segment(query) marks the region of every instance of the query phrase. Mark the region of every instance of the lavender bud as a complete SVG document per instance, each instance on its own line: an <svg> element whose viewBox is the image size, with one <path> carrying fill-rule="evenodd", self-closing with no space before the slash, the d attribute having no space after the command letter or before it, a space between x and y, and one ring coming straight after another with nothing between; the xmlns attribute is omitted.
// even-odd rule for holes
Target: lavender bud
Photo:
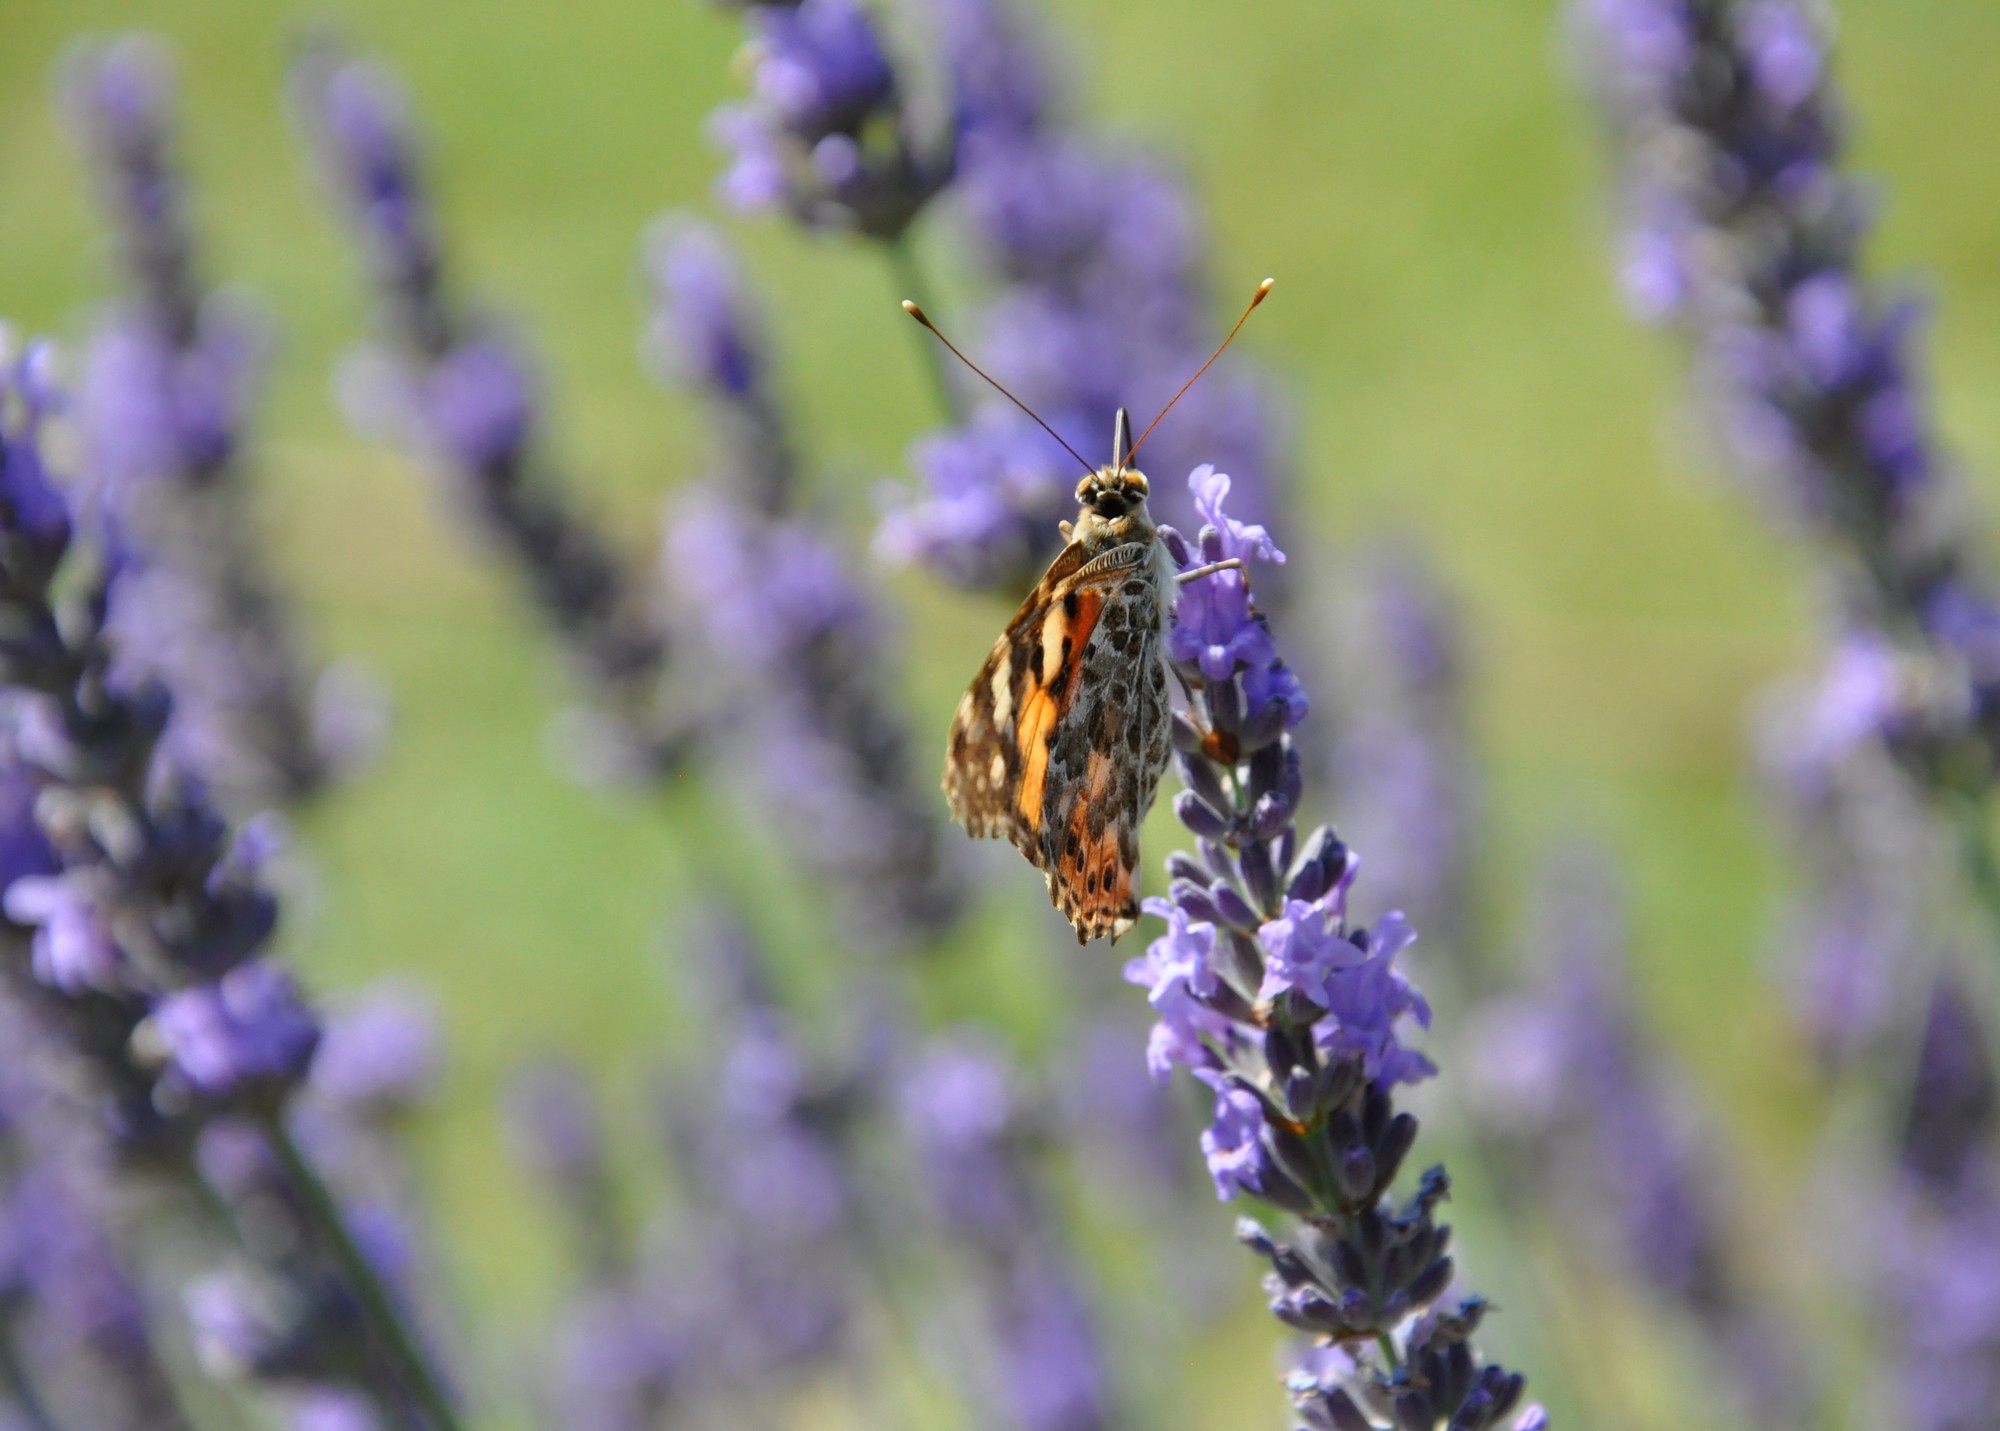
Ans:
<svg viewBox="0 0 2000 1431"><path fill-rule="evenodd" d="M1191 791L1185 791L1176 797L1174 807L1177 818L1198 835L1220 840L1227 836L1230 829L1229 822L1219 813Z"/></svg>
<svg viewBox="0 0 2000 1431"><path fill-rule="evenodd" d="M1259 796L1252 808L1249 823L1251 832L1259 843L1269 842L1279 837L1290 824L1295 812L1294 806L1282 796L1273 792ZM1269 857L1266 853L1265 864L1269 865Z"/></svg>
<svg viewBox="0 0 2000 1431"><path fill-rule="evenodd" d="M1254 933L1264 920L1230 883L1218 883L1210 889L1210 897L1223 922L1247 933Z"/></svg>
<svg viewBox="0 0 2000 1431"><path fill-rule="evenodd" d="M1222 811L1231 808L1233 801L1214 765L1196 754L1182 754L1175 762L1188 791L1200 799L1213 810Z"/></svg>
<svg viewBox="0 0 2000 1431"><path fill-rule="evenodd" d="M1169 898L1192 919L1205 923L1218 924L1226 922L1210 895L1206 883L1177 877L1169 886Z"/></svg>
<svg viewBox="0 0 2000 1431"><path fill-rule="evenodd" d="M1277 906L1277 879L1267 842L1275 832L1263 832L1261 816L1253 815L1253 833L1257 838L1245 843L1239 850L1239 868L1252 903L1259 911L1270 911Z"/></svg>

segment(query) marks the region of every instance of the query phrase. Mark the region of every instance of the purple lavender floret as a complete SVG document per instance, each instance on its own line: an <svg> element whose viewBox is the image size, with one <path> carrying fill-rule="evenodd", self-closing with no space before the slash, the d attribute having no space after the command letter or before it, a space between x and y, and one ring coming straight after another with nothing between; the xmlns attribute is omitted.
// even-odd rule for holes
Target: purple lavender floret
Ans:
<svg viewBox="0 0 2000 1431"><path fill-rule="evenodd" d="M732 157L717 191L730 206L745 211L780 209L808 227L898 241L934 195L952 178L955 145L949 124L929 124L911 107L887 50L876 15L856 0L794 0L790 3L750 3L739 6L748 36L744 52L751 91L745 100L720 107L710 120L711 135Z"/></svg>
<svg viewBox="0 0 2000 1431"><path fill-rule="evenodd" d="M1965 516L1967 494L1939 450L1917 368L1917 311L1865 279L1860 254L1873 207L1859 183L1843 171L1845 118L1829 72L1823 25L1799 0L1585 0L1597 72L1622 138L1629 204L1638 226L1626 272L1639 307L1687 329L1741 464L1765 483L1780 510L1817 540L1835 571L1844 624L1883 633L1930 668L1918 705L1876 731L1933 793L1982 792L1992 784L2000 735L2000 607Z"/></svg>
<svg viewBox="0 0 2000 1431"><path fill-rule="evenodd" d="M124 294L107 309L89 349L78 403L88 489L119 523L129 545L127 586L141 593L120 616L123 659L182 691L173 741L230 804L240 807L309 797L329 779L334 753L322 745L319 704L292 615L257 550L245 464L246 428L264 341L258 326L239 305L202 287L186 185L172 158L172 79L164 52L149 37L129 36L78 48L65 65L64 94L74 127L92 159L124 272Z"/></svg>
<svg viewBox="0 0 2000 1431"><path fill-rule="evenodd" d="M311 1092L336 1106L374 1116L391 1116L423 1105L434 1092L440 1075L440 1016L435 999L424 989L404 981L388 980L373 985L352 998L331 1005L308 1076Z"/></svg>
<svg viewBox="0 0 2000 1431"><path fill-rule="evenodd" d="M385 340L356 360L348 384L356 419L391 436L439 471L468 523L511 562L599 710L591 731L606 748L579 753L593 775L656 779L676 766L685 734L663 688L667 635L649 596L620 553L562 489L542 450L542 396L531 364L504 326L455 299L446 281L444 255L406 99L384 69L323 44L310 49L294 73L295 104L333 196L343 209L370 269Z"/></svg>
<svg viewBox="0 0 2000 1431"><path fill-rule="evenodd" d="M149 1023L167 1060L165 1077L175 1087L202 1098L227 1099L254 1096L250 1091L267 1088L281 1093L297 1083L310 1063L320 1035L319 1025L302 1002L296 983L284 969L266 960L256 960L236 967L212 983L169 992L154 1006Z"/></svg>
<svg viewBox="0 0 2000 1431"><path fill-rule="evenodd" d="M1205 525L1192 543L1168 529L1162 539L1180 572L1233 556L1248 569L1215 571L1183 584L1175 601L1169 651L1190 707L1175 716L1174 748L1185 788L1175 812L1198 837L1196 853L1169 857L1169 898L1146 903L1169 927L1126 971L1161 1011L1150 1056L1156 1067L1180 1063L1216 1092L1215 1117L1201 1144L1221 1199L1249 1196L1299 1221L1281 1237L1246 1219L1238 1237L1272 1265L1266 1284L1274 1316L1311 1336L1323 1351L1292 1380L1295 1404L1310 1427L1354 1431L1385 1426L1539 1426L1540 1408L1520 1410L1523 1378L1477 1360L1469 1343L1486 1309L1476 1298L1448 1305L1450 1230L1434 1216L1450 1185L1442 1167L1425 1172L1414 1195L1398 1205L1388 1195L1419 1132L1413 1115L1393 1109L1396 1088L1435 1071L1404 1039L1407 1024L1427 1022L1429 1009L1393 962L1413 936L1397 914L1368 929L1349 927L1346 906L1358 861L1329 826L1301 840L1295 821L1304 783L1291 731L1306 715L1306 701L1250 595L1254 581L1282 557L1267 531L1228 512L1229 479L1203 466L1188 481Z"/></svg>
<svg viewBox="0 0 2000 1431"><path fill-rule="evenodd" d="M800 512L790 439L760 363L754 383L735 362L717 363L716 355L768 351L741 273L717 234L673 220L656 229L648 266L656 283L655 356L664 372L690 378L714 416L722 470L714 484L681 502L670 518L661 568L706 656L715 740L735 756L729 767L749 772L775 832L802 865L829 883L853 936L872 945L909 945L949 927L963 908L964 891L929 794L914 777L909 733L886 701L885 626L877 603L819 522Z"/></svg>

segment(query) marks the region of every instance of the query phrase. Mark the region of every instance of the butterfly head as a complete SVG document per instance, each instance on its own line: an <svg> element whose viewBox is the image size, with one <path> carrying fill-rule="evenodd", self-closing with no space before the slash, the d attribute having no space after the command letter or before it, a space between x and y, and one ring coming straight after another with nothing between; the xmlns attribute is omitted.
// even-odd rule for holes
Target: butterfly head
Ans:
<svg viewBox="0 0 2000 1431"><path fill-rule="evenodd" d="M1125 409L1117 411L1113 460L1081 479L1075 491L1081 511L1073 528L1065 528L1066 539L1083 542L1092 550L1106 550L1119 545L1151 539L1155 528L1146 509L1148 482L1144 474L1128 465L1132 448L1129 419Z"/></svg>
<svg viewBox="0 0 2000 1431"><path fill-rule="evenodd" d="M1149 490L1147 478L1139 470L1106 465L1080 481L1076 490L1076 499L1086 515L1094 515L1107 522L1119 520L1143 509Z"/></svg>

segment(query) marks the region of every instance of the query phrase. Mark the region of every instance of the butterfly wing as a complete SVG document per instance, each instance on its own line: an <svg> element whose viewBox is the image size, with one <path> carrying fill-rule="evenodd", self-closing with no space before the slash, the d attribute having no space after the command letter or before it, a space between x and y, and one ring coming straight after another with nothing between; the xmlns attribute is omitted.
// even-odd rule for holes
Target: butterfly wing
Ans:
<svg viewBox="0 0 2000 1431"><path fill-rule="evenodd" d="M1169 743L1165 670L1159 653L1160 589L1154 547L1149 543L1124 546L1091 558L1075 544L1063 553L1016 614L962 700L951 731L943 785L954 816L973 836L1007 836L1047 877L1052 902L1076 927L1080 941L1125 932L1137 918L1138 828L1152 801Z"/></svg>

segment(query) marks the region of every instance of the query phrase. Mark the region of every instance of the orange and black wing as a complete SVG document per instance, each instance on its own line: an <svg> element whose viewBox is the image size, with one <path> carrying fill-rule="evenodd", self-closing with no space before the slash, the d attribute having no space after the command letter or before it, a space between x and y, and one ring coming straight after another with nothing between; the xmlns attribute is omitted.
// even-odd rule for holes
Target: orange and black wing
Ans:
<svg viewBox="0 0 2000 1431"><path fill-rule="evenodd" d="M1124 932L1137 917L1138 827L1151 803L1168 750L1166 682L1159 651L1160 595L1152 548L1134 544L1087 560L1076 546L1064 551L1013 619L962 700L951 731L943 785L954 817L974 836L1007 836L1047 877L1051 899L1085 940Z"/></svg>

